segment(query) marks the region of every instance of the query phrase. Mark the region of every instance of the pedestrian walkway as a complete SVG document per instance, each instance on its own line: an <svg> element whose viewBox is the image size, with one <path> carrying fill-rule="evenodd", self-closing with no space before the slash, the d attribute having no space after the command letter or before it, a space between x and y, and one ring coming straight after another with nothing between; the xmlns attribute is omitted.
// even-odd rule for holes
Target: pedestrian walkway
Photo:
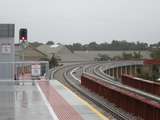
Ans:
<svg viewBox="0 0 160 120"><path fill-rule="evenodd" d="M105 117L90 105L85 101L80 98L59 82L56 80L50 80L49 82L47 81L38 81L38 83L40 87L45 95L51 106L53 110L57 116L59 120L95 120L109 120Z"/></svg>

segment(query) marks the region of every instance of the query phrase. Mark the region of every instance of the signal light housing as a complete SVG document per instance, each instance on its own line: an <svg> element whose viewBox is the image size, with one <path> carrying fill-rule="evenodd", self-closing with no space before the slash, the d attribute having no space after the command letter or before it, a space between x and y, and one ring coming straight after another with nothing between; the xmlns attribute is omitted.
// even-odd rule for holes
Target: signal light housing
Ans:
<svg viewBox="0 0 160 120"><path fill-rule="evenodd" d="M19 31L19 40L26 41L27 41L27 29L25 28L21 28Z"/></svg>

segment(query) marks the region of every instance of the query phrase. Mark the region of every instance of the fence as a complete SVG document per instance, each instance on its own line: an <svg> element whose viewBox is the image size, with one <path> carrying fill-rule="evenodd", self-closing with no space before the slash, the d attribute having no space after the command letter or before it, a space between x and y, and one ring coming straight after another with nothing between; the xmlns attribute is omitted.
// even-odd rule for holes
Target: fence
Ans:
<svg viewBox="0 0 160 120"><path fill-rule="evenodd" d="M49 65L48 61L18 61L14 62L0 62L0 80L35 80L40 79L44 76L45 77L49 69Z"/></svg>

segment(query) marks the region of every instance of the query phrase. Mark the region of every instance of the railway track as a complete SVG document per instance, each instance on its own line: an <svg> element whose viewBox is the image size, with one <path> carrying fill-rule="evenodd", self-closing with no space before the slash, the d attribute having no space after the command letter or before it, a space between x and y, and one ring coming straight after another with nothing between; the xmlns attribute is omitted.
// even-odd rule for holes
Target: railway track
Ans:
<svg viewBox="0 0 160 120"><path fill-rule="evenodd" d="M100 71L100 67L102 67L102 65L96 65L98 66L94 67L93 74L95 74L97 76L106 80L110 80L114 82L118 82L115 78L106 74L101 70Z"/></svg>
<svg viewBox="0 0 160 120"><path fill-rule="evenodd" d="M81 86L75 84L75 83L70 80L72 78L72 76L74 80L75 79L71 73L73 72L67 71L64 73L64 77L68 83L69 84L84 96L89 100L96 104L97 105L102 109L108 112L118 120L130 120L130 118L131 117L127 116L118 109L115 107L114 108L112 104L112 106L106 103L99 101L99 99L97 97L91 96L92 95L81 88L83 87L79 87Z"/></svg>
<svg viewBox="0 0 160 120"><path fill-rule="evenodd" d="M62 82L62 83L66 85L74 91L78 92L80 94L85 97L85 98L93 103L104 111L112 115L114 118L111 119L124 120L130 120L130 116L128 115L127 117L123 112L118 109L117 110L113 104L101 101L96 97L87 92L86 91L85 89L81 87L80 82L80 78L78 78L74 77L74 71L79 70L77 69L83 68L82 66L84 65L74 65L72 66L71 66L63 68L57 69L54 74L64 71L65 72L61 73L61 75L63 74L64 79L60 81ZM96 66L97 64L96 65L92 64L92 65L87 65L86 69L90 69L87 67L91 66L90 67L93 65ZM91 71L93 71L92 69ZM53 75L55 76L57 75Z"/></svg>
<svg viewBox="0 0 160 120"><path fill-rule="evenodd" d="M155 97L155 96L150 95L140 91L134 90L136 89L131 89L128 87L124 86L119 82L115 81L114 78L105 74L104 74L102 69L103 63L89 63L91 64L85 63L87 64L81 64L73 65L58 69L53 72L56 73L59 71L61 71L61 75L63 78L61 77L60 80L62 83L66 85L74 91L79 92L77 93L81 95L86 97L84 98L87 98L87 100L91 101L99 107L103 109L103 110L108 112L112 114L116 119L121 120L131 120L130 115L122 113L123 112L116 108L115 107L115 106L108 103L106 104L103 102L99 101L96 97L92 96L87 92L85 91L83 87L81 87L80 82L80 77L83 72L96 75L97 76L103 80L110 82L110 84L112 84L122 88L123 89L129 90L132 92L138 93L139 94L143 96L149 96L149 98L155 100L159 102L160 100L160 99Z"/></svg>
<svg viewBox="0 0 160 120"><path fill-rule="evenodd" d="M100 68L100 66L96 66L94 69L94 74L100 78L104 81L105 81L111 84L121 88L137 94L150 99L152 100L160 103L160 98L156 96L146 92L133 88L129 87L125 85L121 84L121 82L116 81L114 78L105 74L104 73Z"/></svg>

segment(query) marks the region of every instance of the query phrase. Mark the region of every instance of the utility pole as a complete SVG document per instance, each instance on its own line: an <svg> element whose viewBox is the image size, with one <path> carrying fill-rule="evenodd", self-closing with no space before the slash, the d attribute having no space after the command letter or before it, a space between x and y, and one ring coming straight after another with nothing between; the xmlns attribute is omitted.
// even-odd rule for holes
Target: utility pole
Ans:
<svg viewBox="0 0 160 120"><path fill-rule="evenodd" d="M22 61L24 61L24 49L28 46L27 35L27 29L25 28L21 28L19 31L19 42L21 46L22 51L21 49L22 58ZM24 73L24 66L22 62L22 76Z"/></svg>

